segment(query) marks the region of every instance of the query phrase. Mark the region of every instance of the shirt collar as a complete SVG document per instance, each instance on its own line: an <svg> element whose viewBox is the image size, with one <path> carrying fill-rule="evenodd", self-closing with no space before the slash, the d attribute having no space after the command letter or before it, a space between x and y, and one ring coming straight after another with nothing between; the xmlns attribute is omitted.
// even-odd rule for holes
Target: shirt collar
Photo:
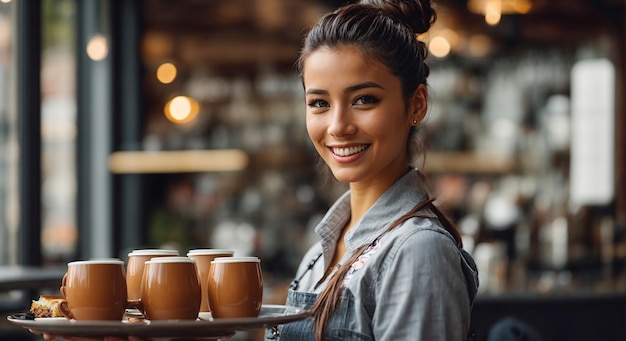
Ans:
<svg viewBox="0 0 626 341"><path fill-rule="evenodd" d="M390 224L422 201L427 198L427 193L418 170L410 170L395 182L374 204L345 236L345 241L348 253L352 253L361 246L372 243ZM340 234L341 230L350 217L350 191L347 191L336 201L318 225L315 230L322 240L322 246L324 254L334 253L335 243Z"/></svg>

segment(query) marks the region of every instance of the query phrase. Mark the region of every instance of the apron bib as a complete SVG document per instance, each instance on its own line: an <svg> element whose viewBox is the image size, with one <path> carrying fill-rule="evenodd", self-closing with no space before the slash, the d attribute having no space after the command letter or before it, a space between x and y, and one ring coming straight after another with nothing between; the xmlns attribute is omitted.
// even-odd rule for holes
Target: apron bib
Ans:
<svg viewBox="0 0 626 341"><path fill-rule="evenodd" d="M327 323L324 340L374 340L370 337L354 331L354 298L350 291L344 288L342 292L339 304L336 310ZM315 341L313 325L313 318L310 317L306 319L293 322L266 330L266 340L299 341ZM317 294L312 293L295 291L290 289L288 293L287 301L287 305L307 309L311 309L317 298Z"/></svg>

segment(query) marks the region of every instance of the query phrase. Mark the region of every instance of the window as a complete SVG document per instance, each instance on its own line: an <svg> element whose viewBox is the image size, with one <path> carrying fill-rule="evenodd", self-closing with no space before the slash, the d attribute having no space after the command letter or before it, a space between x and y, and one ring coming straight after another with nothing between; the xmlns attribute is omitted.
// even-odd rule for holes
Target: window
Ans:
<svg viewBox="0 0 626 341"><path fill-rule="evenodd" d="M77 234L76 229L76 107L75 82L76 78L75 29L75 0L44 0L41 4L41 24L33 27L41 27L41 46L34 45L31 53L37 57L29 59L26 67L35 66L37 60L41 59L41 70L32 71L32 78L20 76L19 71L25 59L18 56L19 37L25 37L17 21L19 8L17 1L0 0L0 265L22 264L21 254L29 251L21 249L20 234L24 232L26 238L37 238L41 227L41 252L43 265L62 264L75 257ZM40 76L41 96L41 121L18 104L22 95L17 91L33 84L25 84ZM33 221L24 222L21 203L30 198L41 198L41 214L32 213ZM30 126L33 131L40 131L40 138L32 138L33 143L41 142L41 147L29 148L23 145L24 126ZM41 157L40 162L28 163L26 167L41 167L32 173L20 168L25 164L21 153L26 153L34 159ZM27 188L19 188L24 180L33 184ZM41 187L35 178L41 175ZM25 231L23 225L29 225L29 229ZM42 155L35 155L39 149ZM28 245L36 245L40 243L34 242Z"/></svg>
<svg viewBox="0 0 626 341"><path fill-rule="evenodd" d="M41 134L42 216L41 248L44 263L64 264L75 257L77 241L76 205L76 138L77 134L76 119L76 52L75 17L76 9L75 0L44 0L42 5L41 108Z"/></svg>

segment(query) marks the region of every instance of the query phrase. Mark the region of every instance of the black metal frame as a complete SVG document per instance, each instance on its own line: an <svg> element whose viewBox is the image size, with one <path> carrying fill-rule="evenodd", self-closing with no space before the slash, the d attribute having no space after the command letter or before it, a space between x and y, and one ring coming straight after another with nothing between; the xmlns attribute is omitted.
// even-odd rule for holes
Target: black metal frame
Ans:
<svg viewBox="0 0 626 341"><path fill-rule="evenodd" d="M85 113L89 110L91 101L90 94L90 76L87 71L90 63L84 49L88 41L87 26L97 23L96 17L97 13L96 1L76 1L77 22L76 48L77 78L76 82L77 132L76 146L77 184L77 198L76 203L78 238L77 253L79 258L83 259L87 255L89 248L90 233L89 226L91 212L88 202L92 195L90 184L93 180L89 171L89 154L92 148L90 141L87 137L90 129L89 118Z"/></svg>
<svg viewBox="0 0 626 341"><path fill-rule="evenodd" d="M41 212L42 208L41 197L41 80L41 0L16 1L17 11L17 55L19 59L17 74L17 106L19 138L19 215L20 220L18 258L21 265L40 265L42 261L41 246Z"/></svg>
<svg viewBox="0 0 626 341"><path fill-rule="evenodd" d="M111 33L112 39L111 50L113 74L113 136L113 150L142 150L142 125L144 113L142 102L142 87L141 38L143 29L142 16L143 1L138 0L119 0L111 3ZM144 243L142 226L146 223L143 214L143 177L138 174L114 175L113 208L116 253L139 247Z"/></svg>

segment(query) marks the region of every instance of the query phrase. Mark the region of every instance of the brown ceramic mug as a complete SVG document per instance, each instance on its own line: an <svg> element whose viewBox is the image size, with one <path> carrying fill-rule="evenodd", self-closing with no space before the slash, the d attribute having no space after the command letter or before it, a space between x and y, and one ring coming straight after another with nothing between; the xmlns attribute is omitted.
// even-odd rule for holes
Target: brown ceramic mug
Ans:
<svg viewBox="0 0 626 341"><path fill-rule="evenodd" d="M257 317L260 311L262 305L263 289L263 280L260 263L260 259L256 257L220 257L212 260L208 278L208 295L211 312L213 318L224 318Z"/></svg>
<svg viewBox="0 0 626 341"><path fill-rule="evenodd" d="M200 312L210 312L210 308L208 302L208 292L207 286L208 276L211 264L211 261L218 257L232 257L235 251L220 249L194 249L187 252L187 257L194 259L196 262L196 266L201 285L202 301L201 303Z"/></svg>
<svg viewBox="0 0 626 341"><path fill-rule="evenodd" d="M155 257L178 256L179 254L178 250L158 249L137 249L139 250L134 250L128 254L128 262L126 270L126 277L128 296L128 300L131 306L137 304L141 298L141 284L145 262Z"/></svg>
<svg viewBox="0 0 626 341"><path fill-rule="evenodd" d="M141 291L141 299L144 316L150 320L194 320L198 318L201 300L200 282L197 275L195 260L187 257L158 257L145 262Z"/></svg>
<svg viewBox="0 0 626 341"><path fill-rule="evenodd" d="M77 261L68 263L68 269L62 280L61 292L64 298L59 304L59 309L68 319L83 320L108 320L121 321L124 315L127 303L127 292L123 260L115 259L102 259L98 260Z"/></svg>

